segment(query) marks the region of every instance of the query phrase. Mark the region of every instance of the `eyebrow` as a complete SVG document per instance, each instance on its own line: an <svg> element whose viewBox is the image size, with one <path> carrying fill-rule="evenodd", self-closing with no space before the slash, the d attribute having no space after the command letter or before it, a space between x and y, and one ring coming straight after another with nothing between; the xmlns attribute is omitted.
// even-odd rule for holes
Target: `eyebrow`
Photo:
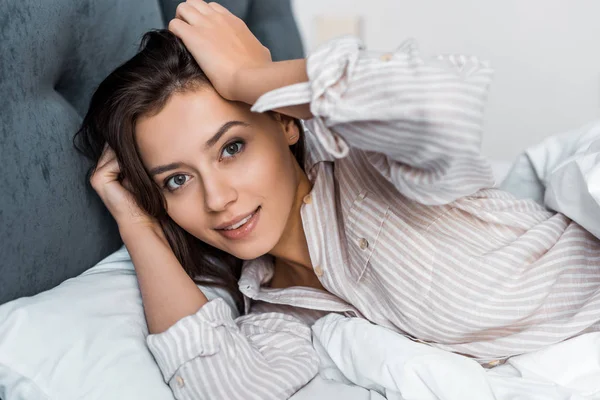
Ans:
<svg viewBox="0 0 600 400"><path fill-rule="evenodd" d="M242 121L232 120L234 121L229 121L221 126L217 132L205 143L204 148L206 150L208 150L214 146L228 130L236 126L242 126L247 127L251 125L247 123ZM159 166L152 168L149 172L151 177L175 169L180 168L182 164L177 162Z"/></svg>

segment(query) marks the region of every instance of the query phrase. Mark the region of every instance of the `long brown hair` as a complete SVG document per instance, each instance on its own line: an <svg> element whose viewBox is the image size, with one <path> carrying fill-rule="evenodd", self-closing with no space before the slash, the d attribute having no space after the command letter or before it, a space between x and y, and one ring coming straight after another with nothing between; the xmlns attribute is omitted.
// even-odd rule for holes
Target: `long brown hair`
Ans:
<svg viewBox="0 0 600 400"><path fill-rule="evenodd" d="M166 213L166 201L160 186L153 181L144 167L136 145L134 133L136 122L142 116L158 114L173 93L197 89L211 83L208 79L182 41L168 30L151 30L144 35L137 54L114 70L98 87L91 99L89 110L73 140L76 149L93 162L86 176L88 182L106 143L114 150L121 169L121 175L131 183L133 195L141 208L158 220L176 257L190 277L198 284L223 288L231 294L240 310L242 306L242 297L237 284L241 272L242 260L201 241L177 225ZM301 168L304 168L305 149L303 130L297 119L300 133L300 140L290 148Z"/></svg>

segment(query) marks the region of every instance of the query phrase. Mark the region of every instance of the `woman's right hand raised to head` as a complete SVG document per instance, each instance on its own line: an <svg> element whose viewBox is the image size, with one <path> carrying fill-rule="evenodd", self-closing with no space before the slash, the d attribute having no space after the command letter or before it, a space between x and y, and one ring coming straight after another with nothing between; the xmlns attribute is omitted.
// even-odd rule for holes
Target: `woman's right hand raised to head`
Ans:
<svg viewBox="0 0 600 400"><path fill-rule="evenodd" d="M241 70L258 68L272 63L270 52L252 33L243 21L231 13L224 7L215 2L207 3L201 0L188 0L179 4L176 10L176 16L169 24L169 30L180 38L209 79L214 87L221 96L229 100L240 100L235 80L237 73Z"/></svg>
<svg viewBox="0 0 600 400"><path fill-rule="evenodd" d="M308 80L305 59L272 62L270 51L256 38L243 21L215 2L207 3L202 0L187 0L178 5L176 16L169 24L169 30L180 38L209 79L215 90L225 99L242 102L252 105L264 94L272 90ZM307 119L312 117L309 105L305 104L274 110L298 118Z"/></svg>
<svg viewBox="0 0 600 400"><path fill-rule="evenodd" d="M120 229L135 227L156 227L158 224L157 220L149 215L142 209L138 205L132 193L128 188L128 180L120 181L120 167L115 152L107 144L104 148L103 152L90 179L90 183L112 215L116 221Z"/></svg>

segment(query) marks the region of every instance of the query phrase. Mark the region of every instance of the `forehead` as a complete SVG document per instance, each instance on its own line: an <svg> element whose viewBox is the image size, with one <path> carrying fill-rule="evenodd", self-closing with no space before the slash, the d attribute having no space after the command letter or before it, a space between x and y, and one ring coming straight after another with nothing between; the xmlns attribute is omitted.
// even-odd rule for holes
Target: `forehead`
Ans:
<svg viewBox="0 0 600 400"><path fill-rule="evenodd" d="M247 118L249 113L241 104L224 100L213 88L205 87L197 90L173 93L168 99L163 108L157 113L139 118L136 124L136 138L146 139L148 133L160 134L166 132L173 133L180 130L192 129L200 135L203 131L214 132L224 123L235 117L240 118Z"/></svg>
<svg viewBox="0 0 600 400"><path fill-rule="evenodd" d="M253 117L248 107L241 103L231 102L224 99L211 87L205 87L192 91L178 92L171 95L162 109L156 114L141 117L137 122L135 128L135 139L145 164L159 159L155 156L168 153L170 149L180 152L187 147L193 146L197 149L218 131L223 124L232 120L239 120L249 122Z"/></svg>

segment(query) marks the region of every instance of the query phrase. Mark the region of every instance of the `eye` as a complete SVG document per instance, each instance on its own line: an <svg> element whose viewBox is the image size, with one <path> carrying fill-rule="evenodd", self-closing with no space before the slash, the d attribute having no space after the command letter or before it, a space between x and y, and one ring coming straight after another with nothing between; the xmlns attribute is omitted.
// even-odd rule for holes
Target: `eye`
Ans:
<svg viewBox="0 0 600 400"><path fill-rule="evenodd" d="M221 154L226 156L224 157L226 158L232 158L236 156L237 154L241 152L244 147L245 142L241 140L237 140L233 142L231 142L224 147L223 150Z"/></svg>
<svg viewBox="0 0 600 400"><path fill-rule="evenodd" d="M187 182L187 178L188 176L184 174L178 174L170 177L165 180L164 187L165 188L171 192L177 190Z"/></svg>

